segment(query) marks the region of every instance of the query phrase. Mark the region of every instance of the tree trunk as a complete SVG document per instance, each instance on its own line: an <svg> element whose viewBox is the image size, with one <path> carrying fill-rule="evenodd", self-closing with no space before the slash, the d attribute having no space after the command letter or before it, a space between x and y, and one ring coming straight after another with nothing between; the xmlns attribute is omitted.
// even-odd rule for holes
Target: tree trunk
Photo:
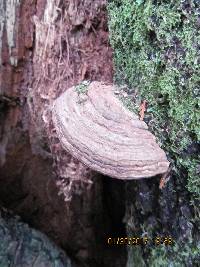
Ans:
<svg viewBox="0 0 200 267"><path fill-rule="evenodd" d="M0 4L0 201L2 206L12 210L31 226L43 232L65 250L72 260L73 266L101 267L148 266L162 266L162 260L166 255L165 247L157 246L156 251L160 248L157 265L153 265L150 256L154 255L152 251L152 243L148 247L143 244L138 246L112 245L108 245L108 237L140 237L147 234L151 241L160 236L164 237L171 236L177 242L189 242L190 238L198 239L197 211L189 205L190 195L185 189L185 180L178 181L176 191L172 190L177 181L172 174L170 186L166 187L164 191L160 191L159 186L160 177L154 177L147 180L124 182L101 175L91 170L75 159L62 148L56 134L51 118L51 107L53 100L70 87L79 83L83 80L113 82L113 74L112 50L108 40L108 26L106 6L106 0L51 0L47 1L39 0L2 0ZM188 253L187 260L179 261L187 266L195 266L191 256L192 246L181 252L180 257ZM172 254L176 254L175 249Z"/></svg>

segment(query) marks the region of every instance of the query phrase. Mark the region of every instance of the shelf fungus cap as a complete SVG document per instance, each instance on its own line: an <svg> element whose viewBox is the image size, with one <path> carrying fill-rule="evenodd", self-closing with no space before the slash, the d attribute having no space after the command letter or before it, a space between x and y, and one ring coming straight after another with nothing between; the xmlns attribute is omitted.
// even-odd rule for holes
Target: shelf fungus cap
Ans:
<svg viewBox="0 0 200 267"><path fill-rule="evenodd" d="M78 92L75 86L70 88L53 102L52 115L54 125L62 146L73 156L93 170L118 179L136 179L155 176L155 175L165 173L169 167L169 163L164 152L158 145L153 134L149 132L146 124L138 119L138 116L126 109L118 98L113 93L117 90L115 86L106 84L99 82L91 82L87 88L87 92L82 93Z"/></svg>

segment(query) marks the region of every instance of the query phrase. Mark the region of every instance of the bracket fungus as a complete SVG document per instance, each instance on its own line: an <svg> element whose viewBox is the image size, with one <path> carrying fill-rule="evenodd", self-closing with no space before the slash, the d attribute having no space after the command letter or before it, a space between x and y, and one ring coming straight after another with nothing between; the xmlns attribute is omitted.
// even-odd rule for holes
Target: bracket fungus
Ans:
<svg viewBox="0 0 200 267"><path fill-rule="evenodd" d="M126 109L121 102L114 94L115 86L96 81L89 84L86 92L83 94L77 91L75 86L70 88L54 101L52 109L52 118L59 139L63 147L73 156L93 170L118 179L136 179L155 176L155 175L165 173L169 167L169 163L164 152L158 145L153 134L149 132L146 123L138 119L138 116Z"/></svg>

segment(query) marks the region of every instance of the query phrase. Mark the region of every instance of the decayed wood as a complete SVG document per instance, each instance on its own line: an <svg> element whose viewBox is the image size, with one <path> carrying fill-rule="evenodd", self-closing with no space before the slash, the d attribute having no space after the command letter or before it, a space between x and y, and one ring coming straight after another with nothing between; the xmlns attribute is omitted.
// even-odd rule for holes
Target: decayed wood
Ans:
<svg viewBox="0 0 200 267"><path fill-rule="evenodd" d="M55 101L52 108L53 120L60 141L64 148L76 158L91 168L97 171L115 178L124 179L135 179L154 176L154 175L166 172L169 166L165 153L157 144L153 135L149 132L146 124L138 119L138 116L129 111L121 104L120 100L115 97L114 92L117 89L112 85L108 85L98 82L92 82L88 87L87 93L85 95L78 93L76 87L70 88L58 98Z"/></svg>

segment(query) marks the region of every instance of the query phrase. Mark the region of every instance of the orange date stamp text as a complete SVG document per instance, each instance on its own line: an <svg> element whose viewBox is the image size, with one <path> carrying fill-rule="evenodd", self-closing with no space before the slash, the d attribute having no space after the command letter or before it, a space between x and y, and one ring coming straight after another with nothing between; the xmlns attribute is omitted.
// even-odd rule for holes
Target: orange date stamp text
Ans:
<svg viewBox="0 0 200 267"><path fill-rule="evenodd" d="M139 245L146 245L150 244L155 245L166 245L166 246L175 244L174 243L174 241L172 237L168 236L158 236L154 238L150 238L146 236L144 237L108 237L107 240L107 244L111 246L114 245L132 245L130 246Z"/></svg>

